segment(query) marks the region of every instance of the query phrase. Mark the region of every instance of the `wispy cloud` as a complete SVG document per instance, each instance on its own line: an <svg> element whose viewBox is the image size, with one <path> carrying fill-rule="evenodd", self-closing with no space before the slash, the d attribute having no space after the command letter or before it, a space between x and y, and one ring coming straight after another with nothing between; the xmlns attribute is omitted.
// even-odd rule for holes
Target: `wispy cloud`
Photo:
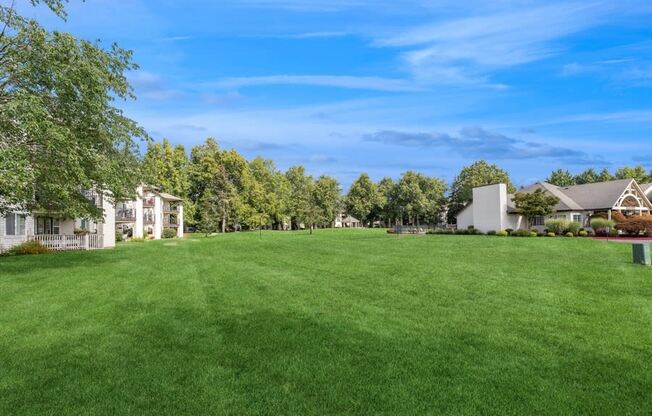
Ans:
<svg viewBox="0 0 652 416"><path fill-rule="evenodd" d="M571 161L575 164L588 164L595 163L601 160L581 151L513 138L494 132L488 131L480 127L465 127L460 130L458 135L454 136L444 133L433 133L394 131L381 131L363 136L364 141L396 146L422 148L444 148L455 152L465 157L497 159L497 160L516 159L530 159L549 158L564 161Z"/></svg>
<svg viewBox="0 0 652 416"><path fill-rule="evenodd" d="M285 35L281 35L277 36L291 39L305 39L328 38L335 38L348 36L351 35L347 32L339 31L319 31L317 32L310 32L294 34Z"/></svg>
<svg viewBox="0 0 652 416"><path fill-rule="evenodd" d="M138 97L158 101L163 101L179 97L181 93L174 89L168 87L163 80L160 75L143 70L139 70L129 74L128 79L135 91Z"/></svg>
<svg viewBox="0 0 652 416"><path fill-rule="evenodd" d="M603 23L613 7L604 2L563 2L542 6L478 16L436 22L378 38L374 44L383 47L413 48L403 53L403 58L416 78L430 82L455 83L486 83L491 70L524 64L543 59L559 53L561 48L557 40Z"/></svg>
<svg viewBox="0 0 652 416"><path fill-rule="evenodd" d="M373 90L391 92L414 92L424 90L422 87L408 80L378 77L326 75L273 75L271 76L240 77L226 78L213 83L208 84L218 88L233 89L245 87L272 85L303 85L344 88L347 89L358 89Z"/></svg>
<svg viewBox="0 0 652 416"><path fill-rule="evenodd" d="M550 120L547 124L586 122L611 122L634 123L647 123L652 122L652 109L641 109L639 110L634 110L607 112L585 113L565 116Z"/></svg>
<svg viewBox="0 0 652 416"><path fill-rule="evenodd" d="M172 36L168 37L163 37L158 39L158 41L163 42L174 42L190 40L194 39L190 36Z"/></svg>
<svg viewBox="0 0 652 416"><path fill-rule="evenodd" d="M238 4L243 6L265 8L270 8L285 9L294 11L313 12L337 12L345 9L356 8L367 6L369 2L364 0L237 0Z"/></svg>

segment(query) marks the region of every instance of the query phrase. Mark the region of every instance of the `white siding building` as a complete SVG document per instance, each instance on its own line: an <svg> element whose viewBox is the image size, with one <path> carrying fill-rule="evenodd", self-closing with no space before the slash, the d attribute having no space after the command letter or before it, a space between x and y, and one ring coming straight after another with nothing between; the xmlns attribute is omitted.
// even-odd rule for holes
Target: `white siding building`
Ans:
<svg viewBox="0 0 652 416"><path fill-rule="evenodd" d="M115 246L115 231L114 206L107 197L90 191L87 195L98 207L103 208L104 216L102 221L94 221L83 219L67 219L62 217L55 212L42 211L29 213L23 212L14 212L0 218L0 252L27 241L37 240L52 250L78 250L110 248Z"/></svg>
<svg viewBox="0 0 652 416"><path fill-rule="evenodd" d="M159 191L156 187L146 186L140 186L137 190L136 200L121 202L116 205L115 215L116 231L125 237L162 239L164 229L173 229L177 237L183 237L184 224L183 219L183 206L181 198Z"/></svg>
<svg viewBox="0 0 652 416"><path fill-rule="evenodd" d="M86 196L104 211L102 221L93 221L85 219L67 219L56 213L47 211L27 213L23 212L14 212L0 218L0 252L27 241L36 240L52 250L81 250L111 248L116 245L116 233L120 233L124 236L158 239L162 238L164 229L172 229L177 237L183 237L183 206L181 198L159 191L155 187L139 186L135 200L114 204L107 196L89 191Z"/></svg>

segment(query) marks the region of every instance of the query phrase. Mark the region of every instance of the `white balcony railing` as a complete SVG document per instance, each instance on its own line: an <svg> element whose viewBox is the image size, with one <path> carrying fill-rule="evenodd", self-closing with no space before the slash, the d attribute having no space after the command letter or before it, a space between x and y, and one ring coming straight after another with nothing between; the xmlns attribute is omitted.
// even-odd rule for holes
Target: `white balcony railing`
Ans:
<svg viewBox="0 0 652 416"><path fill-rule="evenodd" d="M39 242L50 250L55 251L86 250L99 249L103 248L103 235L93 234L65 235L55 235L57 234L47 235L42 234L40 235L34 235L26 237L30 241L37 241Z"/></svg>

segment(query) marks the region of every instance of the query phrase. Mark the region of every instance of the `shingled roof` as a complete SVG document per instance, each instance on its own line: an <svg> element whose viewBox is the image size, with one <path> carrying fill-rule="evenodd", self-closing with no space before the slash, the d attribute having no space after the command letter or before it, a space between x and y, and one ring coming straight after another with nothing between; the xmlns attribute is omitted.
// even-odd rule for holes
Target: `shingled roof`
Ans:
<svg viewBox="0 0 652 416"><path fill-rule="evenodd" d="M652 183L649 183L645 184L639 184L641 188L648 196L648 199L651 195L652 197Z"/></svg>
<svg viewBox="0 0 652 416"><path fill-rule="evenodd" d="M545 182L537 183L520 191L522 192L532 192L538 189L542 189L555 196L559 199L558 204L554 207L555 211L572 211L595 210L611 209L633 180L631 179L611 181L570 186L566 187L561 187ZM508 212L515 212L516 210L511 201L511 196L509 196ZM641 186L643 192L647 192L652 186L652 184L646 184Z"/></svg>

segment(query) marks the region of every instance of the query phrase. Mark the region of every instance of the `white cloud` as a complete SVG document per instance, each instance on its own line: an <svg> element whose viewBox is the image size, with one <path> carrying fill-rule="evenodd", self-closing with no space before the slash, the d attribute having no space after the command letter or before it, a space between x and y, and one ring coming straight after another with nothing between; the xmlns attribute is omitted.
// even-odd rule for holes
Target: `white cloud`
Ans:
<svg viewBox="0 0 652 416"><path fill-rule="evenodd" d="M160 75L143 70L139 70L128 74L128 79L138 97L158 101L163 101L179 97L182 94L178 91L167 87Z"/></svg>
<svg viewBox="0 0 652 416"><path fill-rule="evenodd" d="M573 2L564 2L517 10L511 10L485 15L441 21L398 32L393 35L378 37L374 44L381 47L411 48L402 55L409 69L417 79L425 82L458 84L487 83L487 74L496 69L529 63L549 57L560 52L560 46L555 42L560 39L603 23L614 8L602 2L581 3Z"/></svg>
<svg viewBox="0 0 652 416"><path fill-rule="evenodd" d="M595 113L589 113L572 115L561 117L553 120L548 124L579 122L611 122L634 123L647 123L652 122L652 110L648 109L641 109L641 110Z"/></svg>
<svg viewBox="0 0 652 416"><path fill-rule="evenodd" d="M321 31L317 32L309 32L290 35L282 36L280 37L284 37L292 39L304 39L327 38L331 38L344 37L349 35L349 32L339 31Z"/></svg>

